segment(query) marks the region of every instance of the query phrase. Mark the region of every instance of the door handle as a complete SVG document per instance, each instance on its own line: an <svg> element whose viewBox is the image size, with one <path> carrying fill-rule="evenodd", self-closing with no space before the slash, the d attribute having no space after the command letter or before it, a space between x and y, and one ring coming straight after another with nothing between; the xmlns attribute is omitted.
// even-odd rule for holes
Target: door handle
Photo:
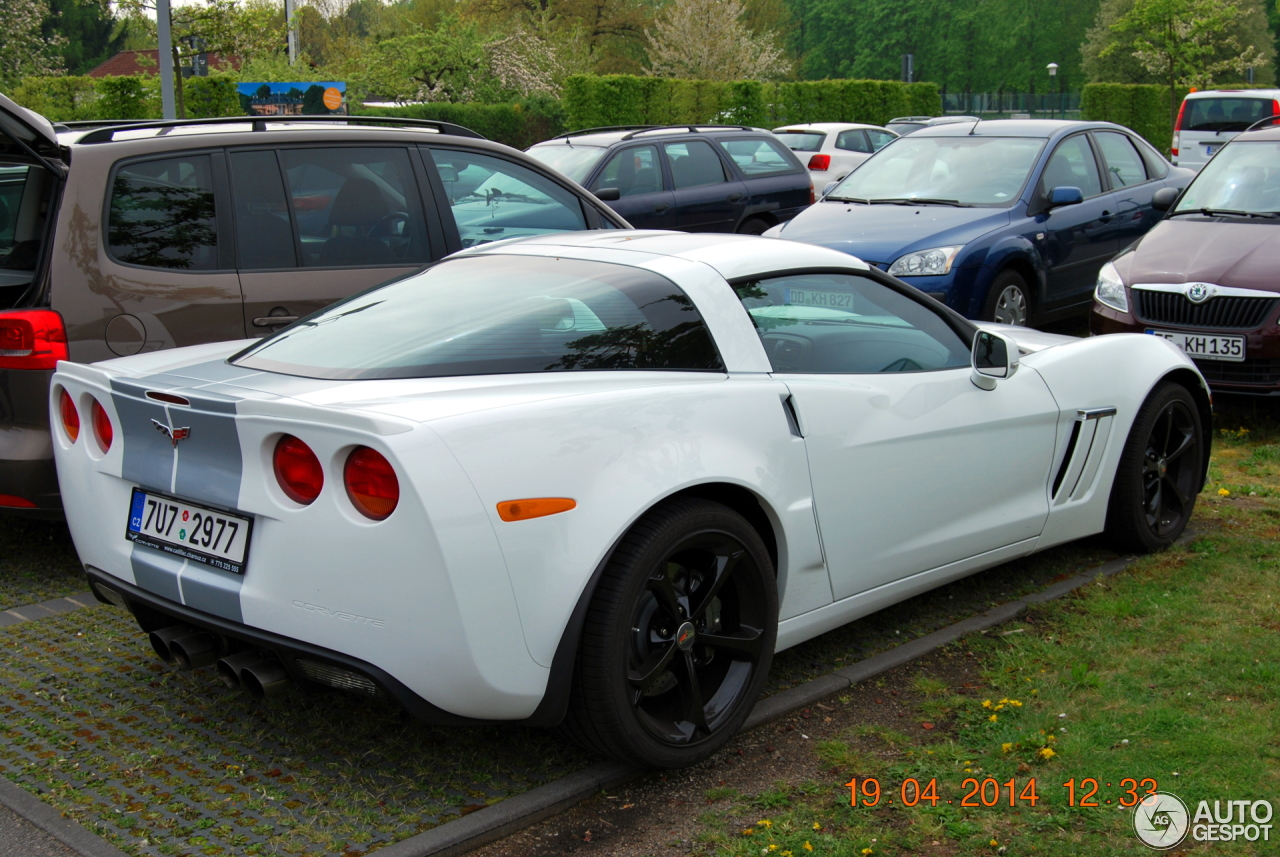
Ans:
<svg viewBox="0 0 1280 857"><path fill-rule="evenodd" d="M653 210L656 213L661 213L665 211L669 207L669 203L659 203L654 205Z"/></svg>
<svg viewBox="0 0 1280 857"><path fill-rule="evenodd" d="M727 201L731 203L735 203L739 201L743 198L743 194L739 193L733 193L728 196Z"/></svg>
<svg viewBox="0 0 1280 857"><path fill-rule="evenodd" d="M272 327L288 325L298 320L299 316L281 315L277 316L257 317L252 320L252 324L256 327Z"/></svg>
<svg viewBox="0 0 1280 857"><path fill-rule="evenodd" d="M1111 220L1112 216L1110 211L1104 210L1099 218L1102 223L1107 223Z"/></svg>

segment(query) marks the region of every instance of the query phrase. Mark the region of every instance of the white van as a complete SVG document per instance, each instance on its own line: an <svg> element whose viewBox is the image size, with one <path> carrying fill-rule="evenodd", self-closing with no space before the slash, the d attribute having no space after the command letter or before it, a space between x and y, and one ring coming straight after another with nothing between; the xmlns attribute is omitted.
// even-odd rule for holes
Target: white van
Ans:
<svg viewBox="0 0 1280 857"><path fill-rule="evenodd" d="M1173 164L1198 171L1226 142L1258 121L1280 113L1280 89L1256 89L1252 90L1211 90L1188 93L1179 110L1171 145L1171 159Z"/></svg>

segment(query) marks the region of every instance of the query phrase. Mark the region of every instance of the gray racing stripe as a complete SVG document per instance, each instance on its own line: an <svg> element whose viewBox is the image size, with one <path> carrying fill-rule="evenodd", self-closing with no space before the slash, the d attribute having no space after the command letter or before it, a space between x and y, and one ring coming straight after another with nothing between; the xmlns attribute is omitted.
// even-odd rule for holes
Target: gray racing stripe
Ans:
<svg viewBox="0 0 1280 857"><path fill-rule="evenodd" d="M131 562L136 584L143 589L178 603L182 603L178 578L186 560L169 555L155 549L134 543L132 548Z"/></svg>
<svg viewBox="0 0 1280 857"><path fill-rule="evenodd" d="M239 595L242 583L242 576L203 565L194 561L188 561L180 576L180 584L184 604L198 610L237 622L243 622Z"/></svg>
<svg viewBox="0 0 1280 857"><path fill-rule="evenodd" d="M179 444L174 490L179 496L200 499L234 509L238 503L243 467L242 454L235 418L235 401L183 393L192 401L192 408L170 407L169 412L171 419L179 420L190 429L190 437Z"/></svg>
<svg viewBox="0 0 1280 857"><path fill-rule="evenodd" d="M143 399L140 390L133 383L112 379L112 398L121 425L117 429L123 445L121 477L139 485L167 492L171 487L174 451L171 441L158 431L151 421L154 419L167 424L167 417L163 405Z"/></svg>

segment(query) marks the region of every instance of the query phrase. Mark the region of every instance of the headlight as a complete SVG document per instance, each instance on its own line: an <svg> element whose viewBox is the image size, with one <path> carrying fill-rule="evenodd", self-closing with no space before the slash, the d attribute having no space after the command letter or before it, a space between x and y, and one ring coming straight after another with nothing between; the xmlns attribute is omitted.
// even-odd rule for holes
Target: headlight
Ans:
<svg viewBox="0 0 1280 857"><path fill-rule="evenodd" d="M949 273L953 261L964 245L937 248L914 252L898 258L890 267L888 273L895 276L918 276L941 275Z"/></svg>
<svg viewBox="0 0 1280 857"><path fill-rule="evenodd" d="M1113 263L1108 262L1100 269L1095 290L1095 299L1104 305L1123 312L1128 312L1127 299L1123 282Z"/></svg>

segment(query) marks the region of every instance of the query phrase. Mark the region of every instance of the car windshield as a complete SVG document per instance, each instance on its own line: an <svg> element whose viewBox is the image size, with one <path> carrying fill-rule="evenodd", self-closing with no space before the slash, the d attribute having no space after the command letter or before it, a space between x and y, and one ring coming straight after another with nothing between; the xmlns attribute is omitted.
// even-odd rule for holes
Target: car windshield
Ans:
<svg viewBox="0 0 1280 857"><path fill-rule="evenodd" d="M541 145L528 149L526 153L537 160L575 181L582 184L593 168L608 150L594 146L550 145Z"/></svg>
<svg viewBox="0 0 1280 857"><path fill-rule="evenodd" d="M423 378L430 377L605 370L724 371L708 329L690 299L674 283L657 274L634 267L560 258L496 254L453 258L411 277L359 294L300 321L232 358L235 365L290 375L335 379Z"/></svg>
<svg viewBox="0 0 1280 857"><path fill-rule="evenodd" d="M775 136L792 150L810 152L819 151L826 136L825 132L793 130L780 130L775 132Z"/></svg>
<svg viewBox="0 0 1280 857"><path fill-rule="evenodd" d="M1045 142L1041 139L966 136L928 137L911 136L900 139L871 158L839 184L826 198L839 200L898 201L917 199L946 201L955 205L1007 206L1017 199Z"/></svg>
<svg viewBox="0 0 1280 857"><path fill-rule="evenodd" d="M1269 98L1265 99L1249 97L1188 98L1185 103L1180 131L1215 132L1225 130L1243 131L1254 123L1273 114L1276 102Z"/></svg>
<svg viewBox="0 0 1280 857"><path fill-rule="evenodd" d="M1212 210L1264 213L1280 212L1280 141L1238 141L1226 146L1207 163L1183 194L1173 213Z"/></svg>

